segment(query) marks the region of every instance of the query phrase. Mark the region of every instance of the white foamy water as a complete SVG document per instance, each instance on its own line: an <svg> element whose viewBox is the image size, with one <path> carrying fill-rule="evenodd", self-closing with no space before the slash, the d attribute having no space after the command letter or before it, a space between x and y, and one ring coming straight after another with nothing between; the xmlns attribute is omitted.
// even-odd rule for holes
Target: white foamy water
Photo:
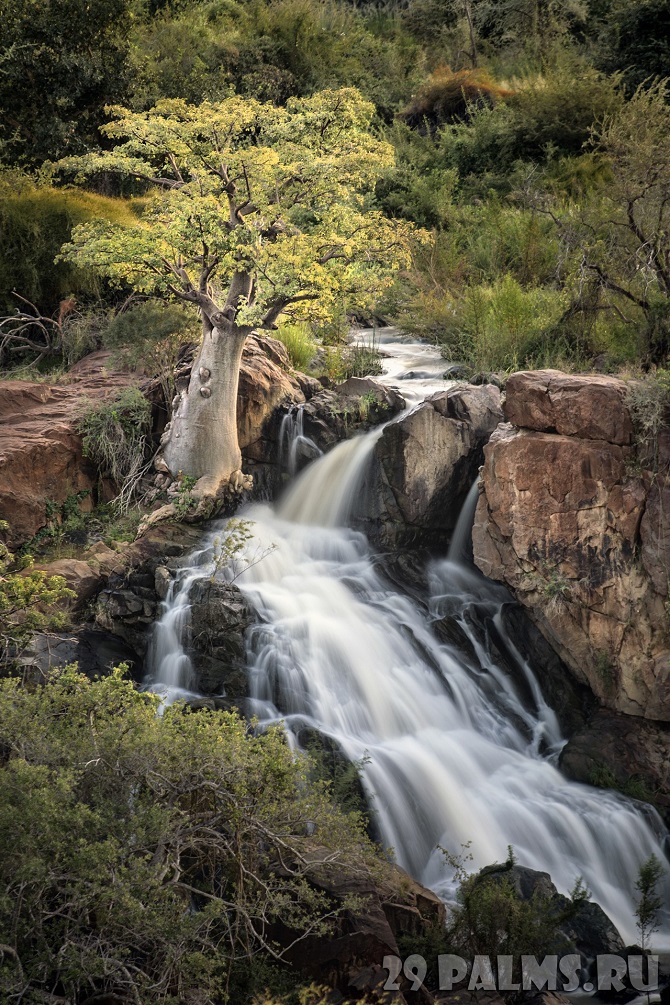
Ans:
<svg viewBox="0 0 670 1005"><path fill-rule="evenodd" d="M343 526L364 484L367 460L381 431L343 443L303 471L277 506L252 506L243 514L255 527L249 553L255 563L236 580L259 616L248 637L250 709L265 723L283 721L296 746L305 726L333 739L350 759L361 760L361 777L380 833L404 869L448 899L453 896L453 878L438 845L457 853L468 843L474 869L505 858L510 844L520 864L548 872L560 890L567 894L580 875L629 943L635 941L634 886L639 866L652 852L662 859L666 833L657 812L616 794L567 781L554 765L563 741L556 715L546 702L536 675L505 634L501 611L510 598L504 589L485 580L462 560L467 542L467 513L455 534L449 558L432 564L427 608L403 594L386 580L364 536ZM168 601L156 638L153 686L192 687L182 645L190 582L207 572L207 545ZM524 690L491 657L485 634L473 626L492 621L511 654ZM432 624L444 616L454 617L471 642L470 656L438 639ZM670 944L670 924L666 923L661 941ZM418 347L401 349L414 359Z"/></svg>

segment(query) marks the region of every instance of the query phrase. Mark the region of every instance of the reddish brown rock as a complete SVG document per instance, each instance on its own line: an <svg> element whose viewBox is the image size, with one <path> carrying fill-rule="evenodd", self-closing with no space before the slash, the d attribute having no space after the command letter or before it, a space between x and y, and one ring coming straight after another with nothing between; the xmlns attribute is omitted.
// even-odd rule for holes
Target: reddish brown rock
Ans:
<svg viewBox="0 0 670 1005"><path fill-rule="evenodd" d="M90 354L55 383L8 380L0 383L0 520L6 520L10 526L7 543L11 549L20 546L47 523L47 509L52 503L61 504L70 496L84 492L92 494L80 503L83 510L90 509L101 487L98 470L83 456L81 438L76 431L77 421L89 400L100 401L126 387L140 385L148 391L152 385L136 373L127 373L113 366L109 352L100 351ZM322 389L318 382L293 371L285 347L275 339L255 336L248 339L241 368L238 407L238 431L240 443L248 458L269 464L277 462L276 437L271 421L279 405L305 401L305 395ZM114 494L114 487L102 485L102 501L108 501Z"/></svg>
<svg viewBox="0 0 670 1005"><path fill-rule="evenodd" d="M670 636L666 608L670 528L666 523L670 494L663 478L641 470L633 446L626 445L631 433L620 382L598 377L566 378L547 371L536 374L518 374L509 379L506 413L533 429L501 425L487 446L473 534L474 561L486 575L509 585L560 657L604 705L622 712L663 720L670 720Z"/></svg>
<svg viewBox="0 0 670 1005"><path fill-rule="evenodd" d="M626 383L616 378L599 375L567 375L555 370L520 371L510 376L506 385L505 415L508 421L519 427L593 440L601 440L620 445L630 445L633 439L633 427L629 410L626 404Z"/></svg>
<svg viewBox="0 0 670 1005"><path fill-rule="evenodd" d="M75 559L63 559L35 567L44 570L48 576L58 576L64 578L68 587L77 595L72 604L78 606L95 596L102 584L102 579L99 573L92 568L87 562Z"/></svg>
<svg viewBox="0 0 670 1005"><path fill-rule="evenodd" d="M279 405L305 402L305 394L291 365L287 350L282 343L269 337L254 335L247 338L240 373L237 417L239 444L246 455L254 458L262 453L265 457L266 450L263 441L268 435L267 423ZM322 386L314 382L320 392Z"/></svg>

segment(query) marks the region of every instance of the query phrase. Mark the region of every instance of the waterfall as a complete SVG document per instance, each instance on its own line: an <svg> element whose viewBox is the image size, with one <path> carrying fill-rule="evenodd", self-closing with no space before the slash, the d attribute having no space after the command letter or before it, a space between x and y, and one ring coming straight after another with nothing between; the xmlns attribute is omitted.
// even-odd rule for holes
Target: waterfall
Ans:
<svg viewBox="0 0 670 1005"><path fill-rule="evenodd" d="M296 475L299 469L301 459L308 461L320 456L322 452L315 442L304 434L304 405L292 406L282 419L279 437L279 449L280 465L285 468L292 477Z"/></svg>
<svg viewBox="0 0 670 1005"><path fill-rule="evenodd" d="M380 429L341 444L302 471L277 506L253 505L243 515L253 526L249 565L236 581L259 618L248 634L250 711L266 724L283 721L293 746L299 747L306 727L334 740L349 759L359 762L361 778L381 838L408 872L448 900L454 897L454 875L438 845L457 855L467 844L474 869L504 859L511 844L519 864L548 872L561 892L568 893L580 876L629 944L635 941L634 884L640 864L653 853L663 860L667 834L655 809L617 794L566 780L555 765L563 740L556 715L545 700L538 679L505 632L501 611L510 598L505 588L487 581L463 558L477 492L474 488L447 559L433 562L429 570L430 590L425 606L403 594L387 580L363 534L345 527L365 482L368 463ZM177 677L170 686L191 687L181 675L187 671L179 629L188 600L189 577L204 574L199 568L188 570L167 602L154 647L154 686L167 685L168 674ZM493 623L517 667L523 690L491 656L482 624ZM467 653L439 639L433 625L446 616L455 619L470 642ZM670 945L670 918L665 919L662 938Z"/></svg>

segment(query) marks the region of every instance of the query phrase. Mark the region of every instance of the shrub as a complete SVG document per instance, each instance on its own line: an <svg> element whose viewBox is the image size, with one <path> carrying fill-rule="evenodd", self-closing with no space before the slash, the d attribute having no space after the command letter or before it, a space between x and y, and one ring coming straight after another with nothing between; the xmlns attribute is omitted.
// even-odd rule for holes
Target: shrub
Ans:
<svg viewBox="0 0 670 1005"><path fill-rule="evenodd" d="M282 323L273 334L278 339L283 343L287 350L292 364L297 370L304 371L308 368L316 354L318 346L312 335L309 325L305 322Z"/></svg>
<svg viewBox="0 0 670 1005"><path fill-rule="evenodd" d="M126 388L111 399L98 403L91 403L78 422L78 430L83 438L84 454L94 462L102 474L109 477L120 488L138 474L143 465L151 427L151 409L149 403L138 388Z"/></svg>
<svg viewBox="0 0 670 1005"><path fill-rule="evenodd" d="M450 67L442 65L437 68L419 90L409 106L402 114L407 123L416 128L426 128L432 135L442 126L448 123L469 121L479 107L492 107L499 101L512 95L512 91L497 84L486 70L480 68L452 71Z"/></svg>
<svg viewBox="0 0 670 1005"><path fill-rule="evenodd" d="M53 264L63 244L67 242L75 225L98 218L103 218L121 223L135 219L133 204L126 200L108 198L86 192L37 186L18 173L0 173L0 312L13 313L19 302L11 295L14 290L39 306L43 313L48 314L56 310L63 299L72 295L98 298L103 290L100 281L91 271L82 269L62 260Z"/></svg>
<svg viewBox="0 0 670 1005"><path fill-rule="evenodd" d="M574 914L589 896L580 879L576 881L569 901L559 900L535 890L530 899L522 899L516 891L511 875L515 862L511 846L507 860L503 865L496 864L486 867L475 874L468 874L461 865L456 869L460 880L457 901L447 933L447 939L454 952L467 958L477 955L486 955L493 958L499 955L519 956L526 954L539 957L567 948L567 941L560 931L560 926ZM452 865L457 862L450 856L446 856Z"/></svg>
<svg viewBox="0 0 670 1005"><path fill-rule="evenodd" d="M60 607L61 603L75 596L62 576L48 576L44 571L31 569L33 558L25 554L19 562L4 544L0 541L0 665L4 664L12 651L20 650L33 632L41 630L55 630L68 624L66 616ZM0 534L6 533L9 528L5 521L0 521Z"/></svg>
<svg viewBox="0 0 670 1005"><path fill-rule="evenodd" d="M278 727L257 736L236 713L190 711L176 704L157 717L157 697L137 690L119 672L92 682L72 668L54 673L47 684L27 690L16 679L0 681L0 927L10 948L0 960L0 999L48 988L68 1001L117 996L125 1001L207 1005L224 1000L235 963L280 952L270 941L279 921L299 936L328 931L331 904L315 883L334 870L362 868L375 859L358 819L335 810L323 788L308 783L303 759L294 757Z"/></svg>

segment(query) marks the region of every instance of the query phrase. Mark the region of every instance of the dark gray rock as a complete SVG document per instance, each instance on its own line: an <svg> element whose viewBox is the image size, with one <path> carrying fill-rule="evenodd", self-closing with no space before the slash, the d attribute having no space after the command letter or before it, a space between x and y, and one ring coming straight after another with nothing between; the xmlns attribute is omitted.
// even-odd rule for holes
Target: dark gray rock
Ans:
<svg viewBox="0 0 670 1005"><path fill-rule="evenodd" d="M32 679L41 680L51 669L77 663L80 671L91 678L108 674L112 669L124 663L128 665L131 677L138 682L143 678L143 662L136 652L121 639L111 633L86 627L67 633L36 634L19 658L18 662L24 672Z"/></svg>
<svg viewBox="0 0 670 1005"><path fill-rule="evenodd" d="M483 447L502 418L499 390L491 385L478 388L467 385L460 385L433 395L409 413L386 427L375 448L369 473L366 478L366 490L357 515L359 525L377 545L388 547L417 546L444 547L449 540L468 492L483 461Z"/></svg>
<svg viewBox="0 0 670 1005"><path fill-rule="evenodd" d="M193 584L190 595L191 607L191 620L189 652L196 675L196 688L206 696L225 696L227 705L243 709L248 693L245 639L246 630L256 619L254 613L239 590L234 586L204 579Z"/></svg>
<svg viewBox="0 0 670 1005"><path fill-rule="evenodd" d="M670 724L654 722L600 708L583 728L571 737L561 754L560 768L568 777L584 783L612 787L633 798L652 803L670 826Z"/></svg>

